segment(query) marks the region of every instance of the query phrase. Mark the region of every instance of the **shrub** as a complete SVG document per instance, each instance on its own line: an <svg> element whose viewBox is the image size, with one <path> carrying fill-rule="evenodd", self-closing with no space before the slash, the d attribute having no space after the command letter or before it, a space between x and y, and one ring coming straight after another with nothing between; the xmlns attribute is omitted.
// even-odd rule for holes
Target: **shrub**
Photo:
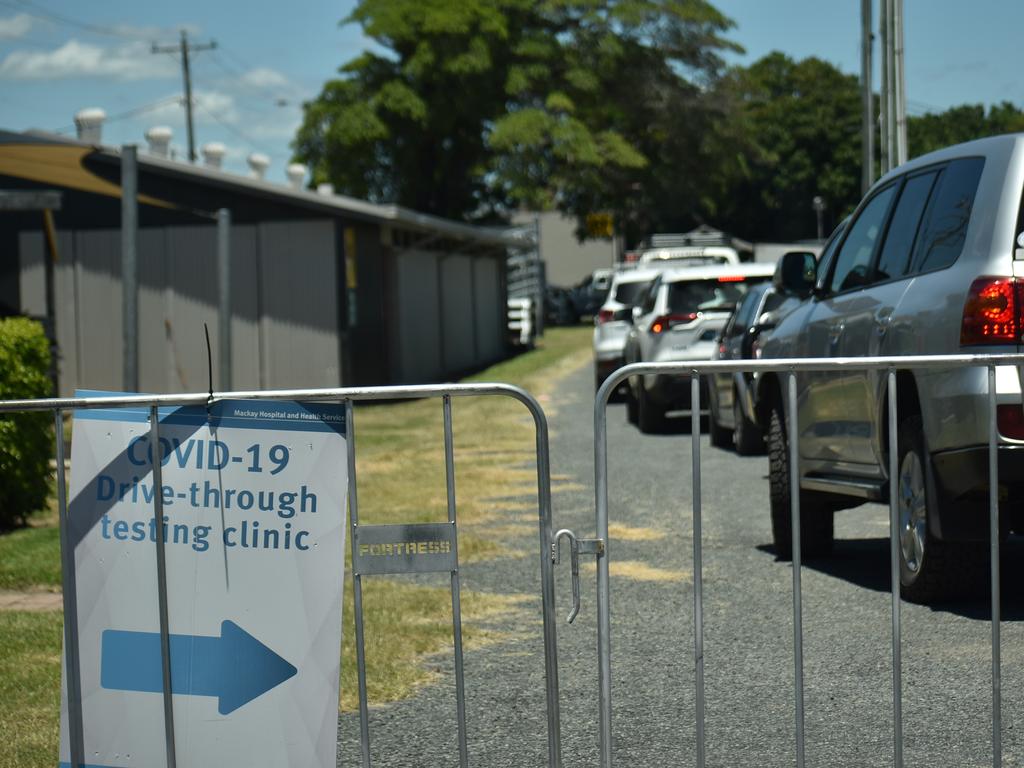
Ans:
<svg viewBox="0 0 1024 768"><path fill-rule="evenodd" d="M49 412L0 414L0 531L24 524L29 515L44 507L49 494L50 459L52 454L52 416ZM49 396L52 390L49 376L50 358L49 343L40 323L24 318L0 318L0 399L29 399Z"/></svg>

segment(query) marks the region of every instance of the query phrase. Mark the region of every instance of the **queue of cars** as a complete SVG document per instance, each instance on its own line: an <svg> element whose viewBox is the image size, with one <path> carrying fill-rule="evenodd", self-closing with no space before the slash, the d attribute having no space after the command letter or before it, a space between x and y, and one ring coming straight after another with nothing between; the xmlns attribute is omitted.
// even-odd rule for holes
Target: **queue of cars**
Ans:
<svg viewBox="0 0 1024 768"><path fill-rule="evenodd" d="M1024 136L1016 133L958 145L913 160L880 179L828 243L819 260L805 252L786 253L770 282L747 289L712 340L710 357L770 359L1016 353L1024 349ZM826 555L832 548L834 512L870 501L889 503L889 408L886 372L851 369L797 375L798 465L790 467L786 388L781 374L724 374L709 381L710 435L713 444L752 454L766 449L769 456L769 504L775 552L784 559L791 555L790 475L799 475L802 553L809 557ZM988 370L961 367L949 369L898 369L896 478L901 591L906 600L932 602L953 597L979 584L988 561L989 447ZM1021 389L1024 368L1000 366L995 369L998 488L1001 536L1024 531L1024 408ZM672 326L665 286L679 278L663 272L657 290L647 289L640 307L632 310L631 348L638 350L641 336L665 341L673 328L701 330L710 327L697 318L715 316L714 305L690 307ZM630 417L655 427L661 412L644 414L650 388L636 376L629 399ZM632 352L625 362L664 358Z"/></svg>

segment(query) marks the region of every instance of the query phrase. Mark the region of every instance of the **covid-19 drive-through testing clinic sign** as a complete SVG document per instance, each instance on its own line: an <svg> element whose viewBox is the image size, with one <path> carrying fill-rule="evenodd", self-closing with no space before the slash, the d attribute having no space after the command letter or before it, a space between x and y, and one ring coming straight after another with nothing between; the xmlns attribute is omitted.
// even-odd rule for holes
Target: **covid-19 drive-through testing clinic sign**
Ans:
<svg viewBox="0 0 1024 768"><path fill-rule="evenodd" d="M85 760L91 766L166 766L156 554L157 536L165 541L176 762L178 766L335 766L336 754L347 475L344 411L340 405L261 401L221 401L210 407L161 408L162 487L154 488L148 408L76 411L72 445L70 518L76 570ZM70 764L66 684L61 723L61 763ZM154 493L163 497L163 524L154 520Z"/></svg>

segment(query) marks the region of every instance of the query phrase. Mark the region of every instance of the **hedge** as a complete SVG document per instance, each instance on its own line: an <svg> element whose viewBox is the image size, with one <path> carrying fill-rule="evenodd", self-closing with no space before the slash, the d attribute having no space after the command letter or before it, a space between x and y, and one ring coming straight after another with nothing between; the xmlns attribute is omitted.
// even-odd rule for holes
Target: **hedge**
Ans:
<svg viewBox="0 0 1024 768"><path fill-rule="evenodd" d="M50 463L53 447L53 417L49 412L0 414L0 531L25 524L30 515L44 507L50 492ZM51 394L49 342L40 323L25 318L16 317L0 319L0 399L22 399L46 397Z"/></svg>

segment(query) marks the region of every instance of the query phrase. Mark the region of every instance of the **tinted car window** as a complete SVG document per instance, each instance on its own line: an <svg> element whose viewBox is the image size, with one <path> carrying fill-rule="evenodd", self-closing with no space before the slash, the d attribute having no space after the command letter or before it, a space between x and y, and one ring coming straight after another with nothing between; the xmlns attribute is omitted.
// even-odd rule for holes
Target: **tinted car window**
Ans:
<svg viewBox="0 0 1024 768"><path fill-rule="evenodd" d="M875 279L881 281L900 277L906 273L915 239L937 172L931 172L909 178L901 191L877 265Z"/></svg>
<svg viewBox="0 0 1024 768"><path fill-rule="evenodd" d="M653 311L656 298L661 282L660 278L656 278L650 285L647 290L642 299L641 310L645 315Z"/></svg>
<svg viewBox="0 0 1024 768"><path fill-rule="evenodd" d="M941 174L926 212L914 255L913 264L914 271L928 271L948 267L958 258L963 248L967 229L984 162L980 157L953 161Z"/></svg>
<svg viewBox="0 0 1024 768"><path fill-rule="evenodd" d="M886 215L895 192L895 185L882 190L869 201L858 217L850 226L849 232L837 255L829 289L833 292L859 287L868 284L868 272L874 252Z"/></svg>
<svg viewBox="0 0 1024 768"><path fill-rule="evenodd" d="M619 302L625 305L633 305L641 298L650 285L650 281L644 281L640 282L631 282L621 283L616 287L615 292L614 299Z"/></svg>
<svg viewBox="0 0 1024 768"><path fill-rule="evenodd" d="M760 286L749 291L739 304L727 330L726 335L731 336L743 334L753 323L754 317L766 286Z"/></svg>
<svg viewBox="0 0 1024 768"><path fill-rule="evenodd" d="M768 278L748 278L741 280L723 279L690 280L674 282L669 285L668 302L668 312L675 314L689 314L712 311L727 311L743 297L751 285L758 282L763 282Z"/></svg>

